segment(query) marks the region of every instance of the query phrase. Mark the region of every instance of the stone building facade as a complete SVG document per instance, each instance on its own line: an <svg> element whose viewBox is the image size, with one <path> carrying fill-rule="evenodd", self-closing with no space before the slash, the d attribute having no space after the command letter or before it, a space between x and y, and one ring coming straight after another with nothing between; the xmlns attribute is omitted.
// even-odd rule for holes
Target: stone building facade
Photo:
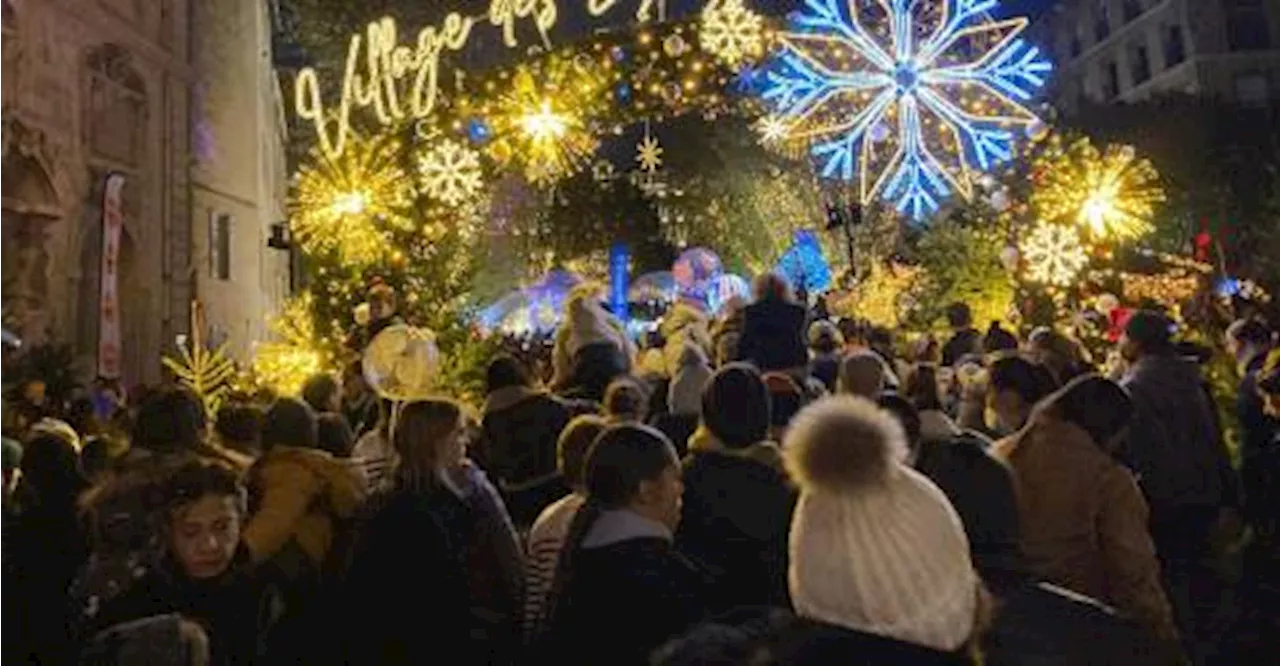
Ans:
<svg viewBox="0 0 1280 666"><path fill-rule="evenodd" d="M282 218L286 176L283 160L284 120L279 90L271 66L271 17L265 0L3 0L3 122L3 298L6 321L29 344L60 341L76 348L84 374L93 375L99 330L103 187L109 173L123 174L123 227L118 253L118 291L124 382L154 382L162 376L159 360L190 327L193 299L204 304L211 339L225 338L243 356L264 333L264 319L287 293L288 256L266 246L267 229Z"/></svg>
<svg viewBox="0 0 1280 666"><path fill-rule="evenodd" d="M1032 41L1050 50L1056 67L1052 82L1054 106L1069 115L1085 104L1140 102L1162 92L1181 92L1215 97L1249 107L1274 106L1280 98L1280 3L1275 0L1059 0L1032 26Z"/></svg>

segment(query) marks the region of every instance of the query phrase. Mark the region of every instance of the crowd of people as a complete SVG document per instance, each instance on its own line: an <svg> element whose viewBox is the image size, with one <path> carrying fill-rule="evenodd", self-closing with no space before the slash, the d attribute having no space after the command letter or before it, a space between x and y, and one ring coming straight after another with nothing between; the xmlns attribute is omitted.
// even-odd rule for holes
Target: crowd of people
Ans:
<svg viewBox="0 0 1280 666"><path fill-rule="evenodd" d="M478 664L1155 664L1260 663L1277 654L1280 625L1280 356L1273 331L1260 319L1241 320L1226 332L1241 373L1237 411L1243 439L1239 471L1231 463L1217 412L1196 362L1180 352L1171 321L1152 311L1132 315L1117 348L1124 362L1109 376L1096 373L1073 340L1048 328L1022 339L996 324L980 332L963 303L950 307L951 336L943 342L926 338L901 355L890 331L826 316L797 301L781 277L757 279L753 303L732 302L715 318L680 304L638 345L589 292L574 293L546 354L500 355L488 364L483 405L433 398L398 403L381 398L354 363L342 376L316 375L298 397L225 404L210 417L197 397L177 387L75 411L47 404L35 385L21 392L4 447L4 653L14 663L67 664L429 663ZM1249 551L1243 574L1220 566L1234 547ZM394 317L394 297L382 291L374 326Z"/></svg>

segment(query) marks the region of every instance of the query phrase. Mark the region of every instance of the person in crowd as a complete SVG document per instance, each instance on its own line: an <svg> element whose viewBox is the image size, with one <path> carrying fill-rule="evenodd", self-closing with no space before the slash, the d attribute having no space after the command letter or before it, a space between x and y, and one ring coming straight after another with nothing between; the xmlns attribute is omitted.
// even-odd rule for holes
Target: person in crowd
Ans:
<svg viewBox="0 0 1280 666"><path fill-rule="evenodd" d="M130 448L122 462L127 466L141 465L148 466L165 464L165 459L189 455L196 455L222 462L240 471L246 470L252 462L252 458L210 440L203 404L190 390L174 387L151 392L139 406L130 437ZM149 465L142 461L151 460Z"/></svg>
<svg viewBox="0 0 1280 666"><path fill-rule="evenodd" d="M838 380L837 392L841 394L854 395L874 400L886 390L888 384L887 377L889 373L884 359L874 352L867 351L846 355L841 364Z"/></svg>
<svg viewBox="0 0 1280 666"><path fill-rule="evenodd" d="M1241 433L1241 473L1248 517L1254 525L1267 524L1266 516L1276 514L1270 500L1274 493L1269 486L1277 482L1274 471L1268 470L1265 461L1280 428L1280 419L1268 415L1264 409L1263 395L1258 389L1258 378L1264 367L1269 353L1275 345L1275 335L1262 320L1252 318L1237 320L1228 327L1225 337L1227 351L1234 357L1241 377L1235 407Z"/></svg>
<svg viewBox="0 0 1280 666"><path fill-rule="evenodd" d="M198 621L190 620L173 613L134 620L113 626L97 635L79 654L79 663L83 666L112 666L118 664L170 664L192 666L209 666L213 659L209 635Z"/></svg>
<svg viewBox="0 0 1280 666"><path fill-rule="evenodd" d="M76 572L88 554L88 545L78 517L77 501L89 485L80 470L75 433L69 429L35 429L25 444L21 459L21 477L16 495L20 509L11 533L5 533L7 554L14 559L6 563L16 574L5 589L6 596L22 600L19 613L6 616L5 653L23 663L61 663L68 657L66 640L70 627L66 592Z"/></svg>
<svg viewBox="0 0 1280 666"><path fill-rule="evenodd" d="M625 422L642 423L646 420L649 397L643 385L637 380L629 376L619 376L610 382L604 396L603 405L603 413L611 423L621 423Z"/></svg>
<svg viewBox="0 0 1280 666"><path fill-rule="evenodd" d="M868 326L866 330L867 350L874 353L882 359L886 370L885 381L885 389L897 391L899 387L899 379L907 374L910 365L900 357L896 349L893 334L889 329L881 326Z"/></svg>
<svg viewBox="0 0 1280 666"><path fill-rule="evenodd" d="M524 366L513 357L502 355L490 362L486 372L486 397L483 409L481 438L474 450L477 462L496 480L512 518L519 529L526 530L546 505L570 492L556 467L556 441L573 414L574 406L536 387Z"/></svg>
<svg viewBox="0 0 1280 666"><path fill-rule="evenodd" d="M549 506L540 514L529 532L528 539L525 584L523 631L526 645L533 645L542 633L546 621L545 610L548 595L551 589L560 554L564 546L571 521L586 498L585 481L583 475L585 462L589 449L608 424L603 418L592 415L582 415L574 418L561 433L557 445L557 462L562 477L572 492Z"/></svg>
<svg viewBox="0 0 1280 666"><path fill-rule="evenodd" d="M1009 352L1016 351L1019 347L1019 341L1015 334L1003 328L999 320L993 320L982 342L983 353L988 355L1003 352Z"/></svg>
<svg viewBox="0 0 1280 666"><path fill-rule="evenodd" d="M571 294L566 303L564 324L557 330L553 352L553 389L573 397L600 402L609 381L630 371L632 359L636 356L635 347L621 323L605 309L590 291L584 289Z"/></svg>
<svg viewBox="0 0 1280 666"><path fill-rule="evenodd" d="M982 354L982 334L973 325L973 319L971 309L966 303L956 302L948 306L946 312L946 317L953 334L943 346L940 361L942 367L951 367L963 357L970 354Z"/></svg>
<svg viewBox="0 0 1280 666"><path fill-rule="evenodd" d="M261 435L263 454L249 471L248 480L251 515L244 528L243 539L255 564L268 566L289 587L307 587L319 583L327 570L329 553L339 527L350 519L363 499L360 483L351 470L319 446L316 418L310 407L300 400L280 397L266 412Z"/></svg>
<svg viewBox="0 0 1280 666"><path fill-rule="evenodd" d="M908 446L908 461L945 493L961 519L969 539L970 555L977 569L988 584L998 583L1022 576L1024 571L1020 550L1020 528L1013 475L1007 465L990 455L986 449L990 443L976 433L961 431L939 438L925 437L922 433L921 414L908 398L894 394L880 396L878 404L894 416L902 425Z"/></svg>
<svg viewBox="0 0 1280 666"><path fill-rule="evenodd" d="M346 366L342 382L342 411L357 440L376 427L379 416L379 399L365 379L361 361L354 361Z"/></svg>
<svg viewBox="0 0 1280 666"><path fill-rule="evenodd" d="M712 377L712 371L706 355L701 346L691 341L685 341L680 348L681 352L667 388L666 412L653 415L650 423L669 437L679 454L688 450L688 441L697 427L703 390Z"/></svg>
<svg viewBox="0 0 1280 666"><path fill-rule="evenodd" d="M766 374L762 377L769 395L770 417L770 425L768 440L775 443L783 441L787 427L794 416L808 401L806 394L794 378L787 374L774 372Z"/></svg>
<svg viewBox="0 0 1280 666"><path fill-rule="evenodd" d="M339 459L350 459L354 446L354 436L344 416L338 412L325 412L317 414L317 440L318 448Z"/></svg>
<svg viewBox="0 0 1280 666"><path fill-rule="evenodd" d="M260 434L263 416L262 410L255 405L245 404L225 404L219 408L215 419L214 432L221 447L247 456L256 458L260 453Z"/></svg>
<svg viewBox="0 0 1280 666"><path fill-rule="evenodd" d="M352 451L351 459L359 468L364 488L368 494L372 494L385 490L390 483L399 460L391 440L391 429L395 414L395 402L382 398L379 402L379 417L375 426L358 439Z"/></svg>
<svg viewBox="0 0 1280 666"><path fill-rule="evenodd" d="M337 413L341 411L342 388L338 381L330 372L320 372L312 375L305 380L301 390L301 398L316 414Z"/></svg>
<svg viewBox="0 0 1280 666"><path fill-rule="evenodd" d="M906 464L907 444L900 424L889 414L864 398L846 395L824 398L806 407L794 418L783 447L785 466L801 492L790 527L788 580L793 609L808 622L796 629L779 657L779 663L800 664L838 663L856 654L861 663L962 664L974 663L968 652L979 634L982 586L972 566L964 527L942 491Z"/></svg>
<svg viewBox="0 0 1280 666"><path fill-rule="evenodd" d="M712 573L717 579L716 596L707 601L723 611L738 605L786 605L786 537L795 497L779 464L777 446L768 441L771 409L769 393L759 373L748 364L731 364L719 370L704 391L702 403L703 428L683 465L684 491L682 520L676 535L676 547Z"/></svg>
<svg viewBox="0 0 1280 666"><path fill-rule="evenodd" d="M783 277L774 273L767 273L758 277L754 286L755 302L745 308L742 333L738 343L736 360L752 362L761 372L784 371L807 375L808 356L804 337L807 330L807 309L793 298L791 288Z"/></svg>
<svg viewBox="0 0 1280 666"><path fill-rule="evenodd" d="M1073 380L1039 405L1026 428L996 444L995 453L1013 468L1018 488L1017 500L1022 534L1022 550L1029 569L1052 583L1099 600L1138 620L1155 636L1173 642L1178 635L1160 577L1160 567L1148 528L1148 508L1132 474L1113 458L1117 445L1134 423L1135 404L1123 387L1096 375L1086 375Z"/></svg>
<svg viewBox="0 0 1280 666"><path fill-rule="evenodd" d="M742 297L734 296L727 300L724 304L712 327L711 334L713 346L713 359L716 367L720 367L731 362L738 357L738 348L745 322L746 303Z"/></svg>
<svg viewBox="0 0 1280 666"><path fill-rule="evenodd" d="M1016 354L1001 355L991 362L988 372L986 403L996 422L989 424L994 432L1002 436L1010 435L1019 430L1026 424L1036 404L1057 389L1052 373L1045 367Z"/></svg>
<svg viewBox="0 0 1280 666"><path fill-rule="evenodd" d="M713 343L710 334L710 323L706 314L694 306L678 301L664 316L658 328L658 334L663 343L664 358L668 376L675 377L687 345L694 345L701 351L704 358L710 354L713 347Z"/></svg>
<svg viewBox="0 0 1280 666"><path fill-rule="evenodd" d="M268 640L280 606L273 587L254 572L249 553L239 537L246 518L246 493L234 470L218 462L190 459L173 469L157 488L162 503L159 517L164 551L163 566L149 572L126 593L93 609L81 619L78 634L91 652L114 640L107 630L125 623L174 614L198 623L206 634L210 665L268 663ZM151 636L136 624L127 628L118 640L137 643Z"/></svg>
<svg viewBox="0 0 1280 666"><path fill-rule="evenodd" d="M32 425L47 417L55 415L55 410L48 398L48 386L44 380L37 378L31 378L22 382L15 393L15 398L9 406L11 412L16 418L14 425L15 433L22 434Z"/></svg>
<svg viewBox="0 0 1280 666"><path fill-rule="evenodd" d="M1027 339L1026 347L1031 360L1048 368L1053 375L1058 385L1064 385L1073 378L1089 372L1089 366L1083 349L1077 342L1050 327L1041 327L1034 329Z"/></svg>
<svg viewBox="0 0 1280 666"><path fill-rule="evenodd" d="M3 441L2 457L3 467L3 496L0 504L6 511L6 515L9 515L8 509L16 509L16 505L13 501L13 494L20 476L20 466L22 455L22 446L18 441L5 437Z"/></svg>
<svg viewBox="0 0 1280 666"><path fill-rule="evenodd" d="M367 298L370 308L370 317L365 345L385 329L391 326L404 323L402 318L398 314L398 299L395 289L379 280L370 288Z"/></svg>
<svg viewBox="0 0 1280 666"><path fill-rule="evenodd" d="M572 665L601 663L601 650L607 650L607 662L620 666L646 666L651 651L672 637L683 632L703 618L705 578L673 545L673 534L681 517L681 465L670 442L658 431L638 424L612 425L600 435L588 453L584 475L587 499L574 516L560 557L548 608L549 623L538 654L539 662Z"/></svg>
<svg viewBox="0 0 1280 666"><path fill-rule="evenodd" d="M393 440L401 461L389 491L375 497L361 513L342 598L349 617L345 625L348 663L418 664L436 661L443 654L454 664L507 664L517 644L515 631L523 568L519 542L498 493L478 466L466 458L465 418L459 405L449 400L424 400L407 403L402 409ZM423 617L430 617L430 634L424 634ZM405 611L409 608L424 609L426 614Z"/></svg>
<svg viewBox="0 0 1280 666"><path fill-rule="evenodd" d="M829 321L819 320L811 325L808 333L811 356L809 367L811 376L822 382L828 392L835 392L841 363L844 341L837 327Z"/></svg>
<svg viewBox="0 0 1280 666"><path fill-rule="evenodd" d="M1151 530L1166 586L1186 644L1198 659L1204 646L1213 645L1212 619L1221 600L1222 584L1213 564L1221 529L1239 507L1238 482L1229 459L1216 414L1196 364L1178 356L1172 339L1173 323L1162 314L1140 310L1130 317L1120 341L1120 351L1130 366L1121 383L1131 396L1134 414L1130 432L1118 455L1137 475L1151 513Z"/></svg>

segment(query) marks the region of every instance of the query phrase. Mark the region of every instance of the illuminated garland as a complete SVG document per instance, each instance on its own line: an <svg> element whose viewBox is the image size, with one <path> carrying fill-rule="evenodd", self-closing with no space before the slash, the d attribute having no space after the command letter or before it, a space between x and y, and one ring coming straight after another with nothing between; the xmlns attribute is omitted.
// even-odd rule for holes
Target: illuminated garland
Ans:
<svg viewBox="0 0 1280 666"><path fill-rule="evenodd" d="M307 378L325 369L329 365L330 353L323 349L313 321L314 302L311 293L304 294L285 303L280 314L269 322L269 327L277 340L256 345L253 351L251 370L253 381L260 387L268 388L278 395L297 396Z"/></svg>

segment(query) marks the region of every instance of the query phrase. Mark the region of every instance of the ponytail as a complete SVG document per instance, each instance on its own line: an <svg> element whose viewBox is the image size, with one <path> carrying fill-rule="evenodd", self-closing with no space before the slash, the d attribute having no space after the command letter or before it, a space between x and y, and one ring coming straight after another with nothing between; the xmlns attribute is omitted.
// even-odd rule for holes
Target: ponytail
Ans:
<svg viewBox="0 0 1280 666"><path fill-rule="evenodd" d="M557 625L558 615L564 609L563 598L564 592L568 589L577 554L586 536L606 509L598 500L588 497L576 513L570 523L558 560L552 583L542 617L538 626L534 628L533 636L536 640L546 629Z"/></svg>

